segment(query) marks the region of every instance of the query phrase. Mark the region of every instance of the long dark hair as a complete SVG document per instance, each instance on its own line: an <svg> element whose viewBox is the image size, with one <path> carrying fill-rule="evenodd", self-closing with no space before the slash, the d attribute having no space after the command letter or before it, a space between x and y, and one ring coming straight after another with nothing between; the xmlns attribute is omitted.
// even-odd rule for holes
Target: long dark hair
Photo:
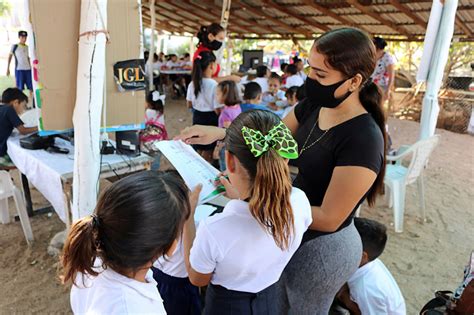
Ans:
<svg viewBox="0 0 474 315"><path fill-rule="evenodd" d="M213 23L208 26L202 26L196 36L198 37L199 42L197 46L202 45L209 48L208 46L209 42L209 40L208 35L211 34L215 36L220 33L224 32L224 28L219 24L217 23Z"/></svg>
<svg viewBox="0 0 474 315"><path fill-rule="evenodd" d="M190 216L190 207L187 187L179 176L171 172L157 172L147 171L126 177L116 182L106 189L100 197L93 216L86 217L73 224L66 240L61 260L64 270L62 278L63 283L74 282L78 273L98 276L98 272L94 268L95 259L100 257L104 268L111 268L115 271L124 275L135 273L146 264L165 254L171 247L181 232L185 221Z"/></svg>
<svg viewBox="0 0 474 315"><path fill-rule="evenodd" d="M326 33L319 37L314 44L315 49L326 57L326 62L334 69L342 73L348 78L350 78L358 74L362 76L362 83L359 93L359 99L366 111L370 113L379 127L384 137L384 157L382 167L374 183L370 189L367 197L369 205L374 205L377 196L382 190L384 185L383 181L385 173L386 134L385 125L385 115L382 106L382 95L378 87L370 78L376 66L376 60L375 47L372 41L366 33L358 29L352 28L340 28Z"/></svg>
<svg viewBox="0 0 474 315"><path fill-rule="evenodd" d="M194 92L196 98L201 91L202 83L204 72L212 63L216 62L216 56L212 52L208 51L202 51L196 58L193 63L192 74L192 80L194 87Z"/></svg>
<svg viewBox="0 0 474 315"><path fill-rule="evenodd" d="M247 171L250 178L251 188L249 204L249 208L252 215L273 237L277 245L282 249L288 248L291 235L293 231L294 218L292 208L290 202L290 198L292 187L287 161L277 153L272 148L257 158L252 154L242 135L242 127L244 126L261 132L265 135L275 126L281 121L276 115L267 111L257 110L252 110L241 114L234 120L226 131L225 143L227 151L236 157Z"/></svg>
<svg viewBox="0 0 474 315"><path fill-rule="evenodd" d="M226 80L219 83L218 86L223 95L223 104L226 106L233 106L241 103L241 99L239 93L237 85L234 81L228 80Z"/></svg>

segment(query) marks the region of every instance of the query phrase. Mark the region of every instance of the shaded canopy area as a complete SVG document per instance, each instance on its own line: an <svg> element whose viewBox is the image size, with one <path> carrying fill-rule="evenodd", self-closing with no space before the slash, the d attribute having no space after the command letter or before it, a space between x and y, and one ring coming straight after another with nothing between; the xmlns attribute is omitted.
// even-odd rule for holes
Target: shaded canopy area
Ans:
<svg viewBox="0 0 474 315"><path fill-rule="evenodd" d="M329 30L346 26L357 27L375 35L381 35L391 40L410 41L420 41L424 38L432 4L432 0L232 0L228 30L231 38L235 38L312 39ZM220 21L223 0L155 0L156 22L155 29L183 35L195 34L201 25ZM474 2L470 0L459 0L455 24L455 37L462 41L474 41ZM150 27L151 20L148 0L142 0L143 23L146 27Z"/></svg>

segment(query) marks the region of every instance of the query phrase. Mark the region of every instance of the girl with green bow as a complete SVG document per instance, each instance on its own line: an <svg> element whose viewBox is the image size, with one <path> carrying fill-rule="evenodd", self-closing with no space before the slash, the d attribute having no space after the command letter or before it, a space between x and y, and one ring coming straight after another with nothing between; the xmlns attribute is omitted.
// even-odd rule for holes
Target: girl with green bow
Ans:
<svg viewBox="0 0 474 315"><path fill-rule="evenodd" d="M233 189L227 192L231 200L225 207L223 212L201 221L196 234L192 214L184 226L183 240L185 259L190 281L197 286L205 286L209 284L206 295L205 314L228 314L229 310L241 314L276 314L276 289L274 285L278 280L288 262L301 243L303 234L312 222L311 208L307 197L301 190L292 187L287 160L298 158L297 145L289 130L275 114L267 111L254 110L240 114L228 128L224 142L228 177ZM222 177L221 181L228 181Z"/></svg>

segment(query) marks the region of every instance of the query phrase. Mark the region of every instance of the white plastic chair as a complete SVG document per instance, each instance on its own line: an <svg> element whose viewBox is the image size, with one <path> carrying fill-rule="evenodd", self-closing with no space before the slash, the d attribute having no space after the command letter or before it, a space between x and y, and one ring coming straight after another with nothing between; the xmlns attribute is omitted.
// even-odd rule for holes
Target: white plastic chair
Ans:
<svg viewBox="0 0 474 315"><path fill-rule="evenodd" d="M0 223L6 224L10 222L10 217L8 207L8 198L13 197L18 214L20 218L21 225L27 242L29 245L33 240L33 235L23 196L21 192L13 183L8 172L0 170Z"/></svg>
<svg viewBox="0 0 474 315"><path fill-rule="evenodd" d="M403 227L405 200L406 186L417 182L419 198L422 219L425 221L425 205L424 194L423 171L427 164L430 154L436 146L439 140L439 136L435 136L417 142L411 146L405 146L401 148L396 156L387 156L387 163L394 162L396 164L387 164L384 182L386 186L386 193L389 193L389 206L394 208L394 224L395 232L399 233L403 232ZM404 167L401 162L411 155L411 160L408 167Z"/></svg>

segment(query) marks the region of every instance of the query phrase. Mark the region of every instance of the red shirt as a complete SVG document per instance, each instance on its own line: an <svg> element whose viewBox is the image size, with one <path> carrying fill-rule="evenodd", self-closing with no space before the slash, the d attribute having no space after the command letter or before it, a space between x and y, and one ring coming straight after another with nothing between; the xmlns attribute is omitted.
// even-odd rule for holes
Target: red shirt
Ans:
<svg viewBox="0 0 474 315"><path fill-rule="evenodd" d="M205 51L209 51L211 52L212 50L206 47L202 44L200 43L197 48L195 52L194 53L193 58L193 62L201 52ZM217 64L217 68L215 74L214 72L213 77L218 77L218 75L220 71L220 66L221 65Z"/></svg>

